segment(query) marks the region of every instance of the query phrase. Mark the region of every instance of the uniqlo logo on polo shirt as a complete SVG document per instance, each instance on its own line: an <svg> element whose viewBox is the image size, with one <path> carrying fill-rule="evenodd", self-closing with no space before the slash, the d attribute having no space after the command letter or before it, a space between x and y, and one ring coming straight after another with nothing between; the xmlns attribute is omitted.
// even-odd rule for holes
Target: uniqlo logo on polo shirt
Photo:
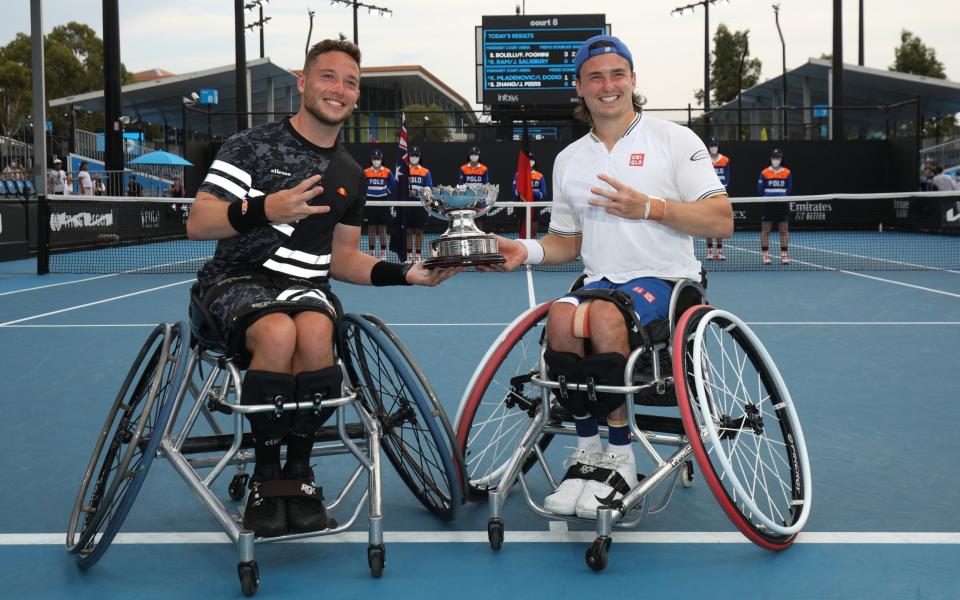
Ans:
<svg viewBox="0 0 960 600"><path fill-rule="evenodd" d="M636 154L631 154L629 162L629 166L643 166L645 157L645 153L634 153Z"/></svg>

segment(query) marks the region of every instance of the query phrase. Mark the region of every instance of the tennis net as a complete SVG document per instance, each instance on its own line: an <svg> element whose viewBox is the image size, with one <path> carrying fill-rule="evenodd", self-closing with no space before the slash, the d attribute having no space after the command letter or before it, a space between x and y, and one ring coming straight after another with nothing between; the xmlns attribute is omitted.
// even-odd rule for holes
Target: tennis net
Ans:
<svg viewBox="0 0 960 600"><path fill-rule="evenodd" d="M754 198L733 200L735 234L723 242L724 260L708 259L705 239L694 239L695 254L708 271L783 270L960 270L960 193L928 192L922 193L801 196L778 199ZM216 242L187 241L184 227L194 200L73 196L49 197L44 217L50 228L39 237L38 272L91 273L193 273L214 253ZM539 236L547 232L549 221L549 203L503 203L476 222L483 231L517 238L527 209L532 206ZM780 224L773 221L768 242L772 263L763 265L760 238L762 220L778 212L787 216L789 264L780 264ZM447 222L431 217L426 224L422 251L445 230ZM398 224L403 211L422 211L415 203L370 202L370 206L390 206L391 219ZM557 266L537 266L542 270L582 271L580 260ZM380 254L379 242L368 243L366 225L360 242L363 251ZM389 252L388 259L397 260L397 254Z"/></svg>

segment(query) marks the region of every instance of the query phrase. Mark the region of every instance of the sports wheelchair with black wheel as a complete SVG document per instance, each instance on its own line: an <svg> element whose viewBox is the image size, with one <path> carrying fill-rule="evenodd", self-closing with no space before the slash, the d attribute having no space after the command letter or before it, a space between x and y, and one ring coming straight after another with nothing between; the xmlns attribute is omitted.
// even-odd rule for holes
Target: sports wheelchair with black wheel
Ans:
<svg viewBox="0 0 960 600"><path fill-rule="evenodd" d="M595 522L597 537L586 553L586 562L595 572L606 568L613 527L633 528L668 505L678 480L683 487L690 487L694 481L693 457L716 500L737 528L751 541L774 551L788 547L807 521L811 507L811 473L805 444L793 401L776 366L756 335L736 315L707 305L703 287L685 279L673 284L668 320L647 324L645 340L629 354L625 369L624 387L564 382L568 390L625 394L631 435L655 466L618 501L602 500ZM552 491L559 485L543 454L555 435L576 436L571 414L556 401L552 392L562 384L549 378L544 358L545 324L552 301L531 308L515 319L491 345L466 387L456 418L457 442L464 457L467 474L466 494L470 500L489 502L488 539L493 550L499 550L506 536L502 505L517 482L530 509L543 517L589 523L594 520L551 513L533 499L528 481L530 468L539 463ZM638 406L679 407L679 416L640 413ZM664 482L667 486L655 506L651 506L652 492ZM664 456L654 446L676 448Z"/></svg>
<svg viewBox="0 0 960 600"><path fill-rule="evenodd" d="M238 572L243 593L251 597L259 587L259 569L254 557L254 544L340 533L354 525L366 502L368 527L367 562L373 577L380 577L385 565L380 468L381 448L403 481L425 507L444 521L452 519L462 500L462 460L458 459L452 428L430 385L402 343L385 324L370 315L345 314L337 320L336 354L345 375L340 398L314 398L312 402L242 405L238 399L242 381L241 370L193 292L190 329L183 323L158 325L148 337L127 374L97 440L70 517L66 539L67 551L77 555L78 566L88 569L98 561L117 534L134 501L155 456L165 457L240 551ZM252 436L244 431L244 414L254 412L281 412L294 410L335 411L335 423L316 430L312 456L352 455L358 462L335 498L324 504L329 511L341 513L340 524L324 530L259 539L243 528L240 513L227 508L212 486L230 465L237 468L226 490L231 501L242 500L249 477L245 468L254 461ZM366 473L366 489L348 496ZM356 414L357 422L348 422L348 407ZM349 499L358 496L354 508L347 507Z"/></svg>

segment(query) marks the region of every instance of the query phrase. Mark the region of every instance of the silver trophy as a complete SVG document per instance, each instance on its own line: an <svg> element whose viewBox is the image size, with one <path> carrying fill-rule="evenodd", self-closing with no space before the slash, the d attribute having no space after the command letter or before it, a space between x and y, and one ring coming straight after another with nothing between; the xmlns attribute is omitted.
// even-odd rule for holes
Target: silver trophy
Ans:
<svg viewBox="0 0 960 600"><path fill-rule="evenodd" d="M419 189L419 198L423 206L431 215L449 221L448 229L436 240L430 243L430 258L425 261L426 268L485 265L503 263L506 259L498 251L498 243L495 235L483 233L474 223L474 219L487 213L496 203L499 186L491 184L465 184L467 185L426 187Z"/></svg>

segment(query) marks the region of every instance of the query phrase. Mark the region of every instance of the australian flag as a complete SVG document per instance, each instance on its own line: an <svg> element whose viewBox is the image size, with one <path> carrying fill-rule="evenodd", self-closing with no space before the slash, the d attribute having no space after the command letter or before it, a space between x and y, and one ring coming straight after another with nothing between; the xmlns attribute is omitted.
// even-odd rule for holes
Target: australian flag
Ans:
<svg viewBox="0 0 960 600"><path fill-rule="evenodd" d="M396 201L407 201L409 197L409 182L407 132L405 125L405 115L401 109L400 122L400 130L398 142L398 158L395 171L397 180L396 193ZM398 255L399 261L405 262L407 254L407 244L406 229L403 216L408 209L400 208L396 212L391 229L389 249Z"/></svg>

